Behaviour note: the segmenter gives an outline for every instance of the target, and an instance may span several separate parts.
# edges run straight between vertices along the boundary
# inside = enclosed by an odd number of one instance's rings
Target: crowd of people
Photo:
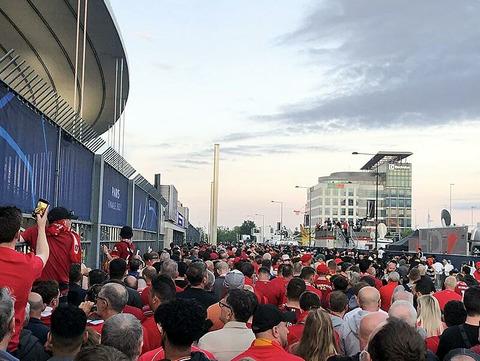
[[[447,260],[437,260],[422,253],[391,255],[384,251],[337,250],[251,244],[229,244],[214,246],[206,244],[174,245],[139,256],[134,253],[133,230],[127,226],[122,228],[119,241],[112,250],[104,248],[106,262],[102,268],[90,269],[81,264],[80,238],[71,228],[72,213],[59,206],[37,218],[37,224],[21,233],[22,213],[15,207],[0,207],[0,360],[71,360],[192,361],[302,360],[313,361],[394,360],[480,360],[480,261],[473,266],[463,265],[458,269]],[[17,241],[27,242],[33,251],[25,254],[15,251]]]

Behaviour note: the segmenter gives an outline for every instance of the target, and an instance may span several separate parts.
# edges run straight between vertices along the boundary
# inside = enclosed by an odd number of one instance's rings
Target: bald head
[[[360,307],[364,310],[373,312],[378,311],[379,307],[380,295],[379,291],[376,288],[369,286],[363,288],[358,292],[359,303]]]
[[[406,301],[413,305],[413,294],[409,292],[405,291],[397,291],[396,293],[395,291],[392,297],[392,301],[391,303],[402,300],[402,301]]]
[[[446,278],[444,283],[445,285],[445,289],[452,290],[454,290],[456,286],[457,282],[456,278],[454,276],[450,276]]]
[[[417,314],[416,310],[410,302],[401,300],[393,303],[390,308],[388,313],[389,317],[400,319],[404,321],[412,327],[416,328]]]
[[[387,315],[383,313],[379,312],[371,312],[366,315],[361,319],[359,329],[359,334],[360,350],[363,350],[366,346],[371,335],[376,328],[381,325],[385,323],[387,319]]]
[[[218,275],[223,275],[227,273],[228,273],[229,269],[228,265],[226,262],[222,261],[216,263],[215,268],[217,271]]]
[[[28,298],[28,302],[30,305],[30,310],[33,311],[43,311],[43,300],[41,295],[35,292],[30,292]]]

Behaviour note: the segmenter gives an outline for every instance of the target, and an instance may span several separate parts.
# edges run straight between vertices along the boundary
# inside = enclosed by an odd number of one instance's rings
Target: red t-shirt
[[[269,303],[274,305],[277,306],[281,304],[283,300],[283,296],[281,291],[279,287],[274,283],[270,281],[257,281],[255,286],[255,290],[258,291],[266,297]]]
[[[105,321],[103,320],[87,320],[87,327],[101,334],[103,326]]]
[[[259,339],[254,340],[252,344],[249,349],[235,357],[232,361],[237,361],[245,357],[249,357],[255,360],[270,361],[303,361],[303,358],[290,354],[284,350],[278,342],[272,340],[257,338]]]
[[[448,302],[452,300],[457,300],[462,301],[462,296],[459,294],[451,290],[446,289],[446,290],[439,291],[434,293],[433,296],[437,299],[441,310],[443,311],[446,304]]]
[[[395,289],[398,285],[398,282],[388,282],[385,286],[381,287],[379,291],[380,292],[381,300],[381,309],[387,313],[391,305],[391,301],[393,293]]]
[[[287,336],[287,344],[288,342],[286,349],[290,351],[290,347],[301,339],[305,325],[305,322],[307,317],[309,313],[309,311],[307,311],[300,314],[296,324],[289,326],[288,329],[289,332]]]
[[[42,260],[33,253],[24,254],[5,247],[0,247],[0,286],[7,286],[10,290],[15,299],[14,307],[15,311],[15,333],[10,341],[8,349],[11,351],[15,351],[18,345],[20,332],[24,321],[25,309],[33,282],[40,276],[44,265]]]
[[[135,253],[135,248],[133,243],[129,243],[125,241],[120,241],[115,244],[111,254],[112,257],[116,257],[125,259],[128,265],[129,262],[133,257]]]
[[[145,319],[145,317],[142,310],[136,307],[130,306],[131,305],[126,305],[123,310],[123,313],[126,313],[131,314],[137,318],[140,322],[143,322]]]
[[[144,331],[144,340],[147,339],[147,345],[144,344],[142,350],[142,354],[152,350],[157,349],[162,346],[161,335],[153,316],[146,319],[142,324]]]
[[[468,285],[463,281],[459,281],[456,286],[454,291],[458,294],[462,296],[463,296],[464,291],[468,289]]]
[[[46,230],[50,253],[48,260],[40,277],[36,280],[55,280],[60,283],[69,283],[69,276],[70,268],[72,263],[81,263],[81,251],[80,248],[75,256],[77,258],[73,260],[71,258],[71,253],[74,246],[74,237],[79,237],[75,232],[67,231],[55,232],[55,223],[46,228]],[[25,241],[32,249],[36,249],[38,233],[38,226],[31,226],[22,233],[22,236]]]
[[[156,361],[163,360],[165,357],[165,352],[163,348],[164,347],[160,347],[151,351],[145,353],[145,354],[141,355],[138,361]],[[211,353],[205,350],[199,348],[192,345],[191,350],[191,352],[196,351],[202,352],[203,353],[211,360],[216,360],[214,355]]]
[[[306,291],[309,291],[315,293],[320,299],[321,302],[323,295],[322,291],[321,291],[309,284],[306,284]]]

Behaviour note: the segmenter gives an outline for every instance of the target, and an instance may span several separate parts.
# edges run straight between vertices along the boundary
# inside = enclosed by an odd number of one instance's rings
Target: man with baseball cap
[[[287,322],[293,322],[295,319],[295,314],[292,312],[282,312],[275,305],[268,304],[266,305],[258,305],[253,315],[252,328],[256,338],[248,349],[233,359],[232,361],[237,361],[243,358],[250,358],[254,360],[271,361],[283,360],[286,361],[300,361],[304,359],[288,353],[283,349],[287,344],[287,334],[288,336]]]
[[[120,235],[121,241],[115,244],[112,251],[109,251],[105,244],[103,247],[103,251],[109,261],[115,258],[121,258],[125,260],[128,267],[130,259],[131,261],[135,253],[135,249],[134,245],[132,241],[133,235],[133,229],[129,226],[124,226],[121,228]]]
[[[49,280],[56,280],[59,284],[60,291],[61,295],[60,302],[66,302],[69,285],[69,274],[72,263],[81,263],[82,259],[80,236],[72,230],[72,221],[79,218],[72,212],[63,207],[54,207],[48,214],[48,218],[49,226],[45,229],[50,251],[50,255],[39,279],[40,281]],[[21,235],[21,240],[27,243],[32,249],[36,249],[38,233],[38,227],[35,225],[25,230]]]

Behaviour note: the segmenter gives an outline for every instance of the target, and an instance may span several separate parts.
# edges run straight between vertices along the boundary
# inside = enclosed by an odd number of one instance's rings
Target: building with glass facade
[[[376,218],[378,223],[384,223],[387,227],[388,234],[394,237],[411,228],[412,210],[412,165],[405,160],[412,152],[380,152],[374,155],[358,172],[338,172],[318,178],[318,183],[307,191],[307,203],[306,210],[308,215],[311,209],[312,225],[321,225],[328,221],[335,222],[347,222],[354,224],[360,223],[374,231]],[[308,226],[309,215],[305,220]],[[374,216],[377,210],[377,217]]]

